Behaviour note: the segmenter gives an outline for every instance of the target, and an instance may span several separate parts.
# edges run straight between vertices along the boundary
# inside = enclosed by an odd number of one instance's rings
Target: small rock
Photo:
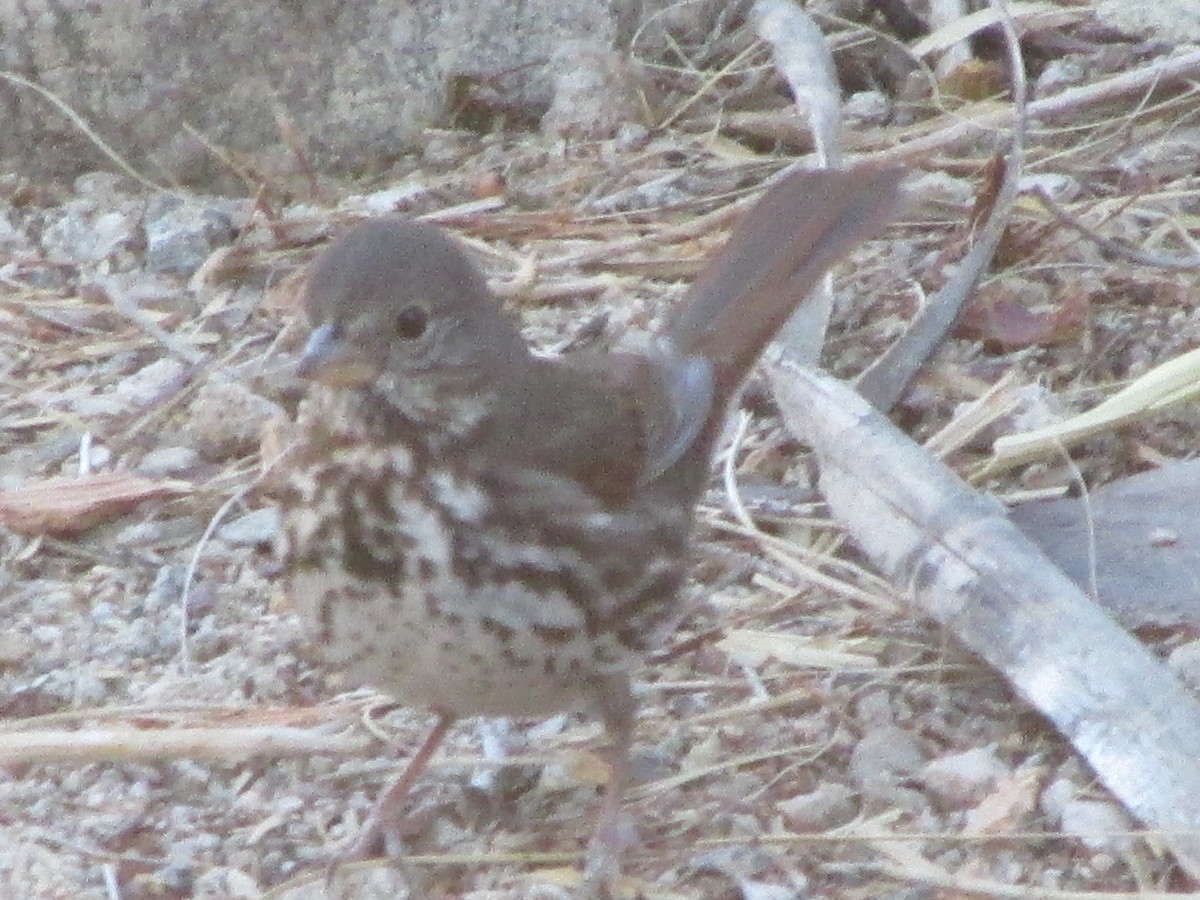
[[[73,686],[74,690],[72,701],[78,707],[98,706],[106,699],[109,692],[109,688],[105,681],[87,669],[82,669],[75,677]]]
[[[717,873],[737,882],[773,869],[773,861],[767,852],[762,848],[750,846],[729,846],[700,851],[688,861],[688,867],[697,872],[708,872]]]
[[[1087,70],[1079,58],[1065,57],[1048,62],[1036,80],[1033,87],[1033,95],[1038,98],[1044,98],[1060,92],[1067,88],[1084,83],[1087,79]]]
[[[981,800],[996,783],[1008,773],[1008,768],[997,758],[994,747],[972,749],[933,760],[924,766],[920,773],[921,781],[944,803],[952,808],[964,808]]]
[[[86,452],[86,467],[87,471],[98,471],[106,468],[110,463],[112,459],[112,453],[110,449],[102,445],[93,444],[86,447],[86,451],[81,450],[81,452]]]
[[[688,189],[689,173],[683,172],[672,172],[649,181],[599,197],[584,204],[588,210],[600,213],[625,212],[667,206],[684,203],[694,197],[694,192]]]
[[[893,699],[889,691],[883,690],[871,690],[862,694],[856,699],[855,708],[855,717],[863,723],[864,727],[877,728],[894,724],[896,717],[896,712],[893,708]]]
[[[0,667],[16,666],[22,663],[30,657],[34,650],[34,644],[30,637],[20,633],[8,630],[0,631]]]
[[[281,224],[286,230],[290,241],[298,245],[315,244],[340,230],[327,223],[328,209],[305,202],[286,207],[280,218]],[[277,245],[271,229],[255,229],[248,230],[238,245],[244,248],[275,248]]]
[[[79,196],[101,204],[113,204],[121,195],[121,188],[125,181],[124,177],[115,173],[101,170],[80,174],[73,182],[74,189]]]
[[[925,762],[917,739],[911,733],[895,726],[883,726],[867,731],[853,750],[849,768],[852,775],[863,786],[896,781],[917,771]]]
[[[913,180],[911,188],[915,196],[921,196],[925,202],[969,208],[974,200],[974,189],[968,181],[939,171],[919,174]]]
[[[146,240],[145,266],[148,271],[187,277],[194,273],[216,248],[230,244],[237,232],[234,220],[244,218],[236,202],[209,198],[203,202],[172,194],[163,194],[154,199],[148,206],[143,227]]]
[[[89,419],[120,415],[129,411],[129,403],[110,395],[87,395],[71,398],[69,402],[70,409],[80,416]]]
[[[891,113],[891,103],[887,96],[879,91],[858,91],[846,99],[843,109],[843,115],[847,121],[865,126],[879,126],[886,123]]]
[[[168,391],[184,374],[185,364],[174,357],[167,356],[156,360],[121,380],[114,389],[114,395],[127,404],[140,407],[149,405],[164,396]]]
[[[111,621],[115,619],[115,611],[112,605],[105,601],[99,601],[91,607],[90,614],[92,620],[98,624],[103,624]]]
[[[1072,800],[1063,807],[1060,825],[1063,832],[1076,836],[1091,850],[1124,854],[1130,847],[1129,833],[1134,826],[1119,808],[1110,803],[1091,800]]]
[[[155,576],[154,582],[144,598],[143,605],[149,611],[158,611],[175,602],[180,598],[184,586],[187,567],[182,565],[164,565],[159,568]]]
[[[9,249],[14,249],[24,244],[24,237],[12,224],[7,212],[0,212],[0,246]],[[11,267],[15,268],[14,263],[7,263],[6,268]]]
[[[635,152],[644,149],[651,141],[652,133],[645,125],[639,122],[625,122],[618,127],[613,139],[613,149],[623,153]]]
[[[216,607],[217,599],[217,593],[213,584],[208,581],[202,581],[194,584],[188,593],[186,611],[186,615],[189,621],[195,621],[210,615]]]
[[[219,538],[234,546],[249,546],[270,544],[275,538],[279,525],[279,512],[277,508],[267,507],[249,512],[220,527],[217,533]]]
[[[1161,184],[1195,171],[1186,167],[1189,161],[1194,163],[1200,140],[1200,128],[1195,127],[1189,128],[1180,127],[1154,141],[1135,141],[1123,152],[1115,156],[1112,163],[1119,173],[1130,179],[1149,178],[1155,183]]]
[[[136,467],[140,473],[153,477],[162,477],[178,475],[196,467],[200,461],[199,454],[193,448],[184,446],[158,447],[146,453],[138,463]]]
[[[638,121],[641,114],[641,105],[627,57],[614,51],[597,48],[593,41],[564,41],[556,50],[551,66],[554,76],[554,93],[550,107],[541,120],[541,128],[549,134],[595,138],[613,136],[625,122]]]
[[[417,182],[409,181],[366,195],[354,195],[347,198],[340,204],[338,208],[360,212],[364,212],[376,216],[392,214],[405,209],[411,208],[415,201],[428,194],[429,190],[426,186]]]
[[[1042,813],[1050,820],[1054,822],[1060,821],[1064,810],[1068,804],[1074,800],[1078,792],[1078,781],[1069,775],[1060,775],[1049,782],[1039,796],[1039,807]]]
[[[95,264],[109,259],[122,250],[131,250],[136,244],[136,232],[142,209],[141,203],[99,203],[89,200],[75,200],[63,206],[61,216],[47,227],[42,238],[42,244],[47,258],[52,261],[80,264]]]
[[[1200,692],[1200,641],[1193,641],[1175,648],[1168,657],[1168,665],[1192,691]]]
[[[53,625],[38,625],[33,628],[32,632],[32,636],[38,643],[48,646],[56,646],[60,644],[63,638],[63,628]]]
[[[749,880],[744,880],[738,884],[743,900],[791,900],[806,893],[803,885],[779,885]]]
[[[818,833],[849,822],[857,813],[856,793],[845,785],[834,783],[823,783],[809,793],[795,796],[777,804],[777,808],[791,829],[804,833]]]
[[[431,129],[426,130],[420,149],[422,160],[427,166],[444,169],[459,166],[475,149],[475,140],[472,135],[457,130]]]
[[[258,446],[261,428],[265,422],[283,414],[281,408],[237,382],[221,380],[210,380],[201,386],[191,408],[191,417],[185,426],[185,431],[197,451],[208,460],[217,461],[252,452]]]
[[[198,662],[206,662],[216,658],[226,652],[229,646],[229,636],[217,626],[214,615],[206,615],[195,622],[188,637],[189,654],[192,659]]]
[[[146,522],[136,522],[121,529],[114,537],[114,541],[117,545],[125,547],[143,547],[155,545],[164,539],[168,533],[164,521],[150,521]]]
[[[1023,176],[1018,183],[1019,190],[1024,193],[1030,193],[1036,190],[1040,190],[1055,200],[1061,203],[1067,203],[1075,199],[1081,193],[1081,186],[1078,180],[1066,174],[1049,172],[1040,172]]]
[[[1089,8],[1102,27],[1133,33],[1152,41],[1161,41],[1176,44],[1200,40],[1200,9],[1193,0],[1159,0],[1149,3],[1138,0],[1099,0]]]

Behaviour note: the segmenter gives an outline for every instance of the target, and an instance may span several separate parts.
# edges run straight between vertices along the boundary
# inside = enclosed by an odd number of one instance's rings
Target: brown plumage
[[[280,546],[288,588],[327,662],[411,705],[432,708],[439,723],[400,781],[385,793],[353,854],[364,855],[455,718],[476,715],[542,716],[585,705],[598,711],[614,739],[613,776],[589,854],[586,883],[594,889],[615,871],[614,823],[625,777],[634,713],[629,674],[677,621],[696,501],[708,480],[710,459],[729,404],[762,350],[829,266],[885,225],[897,206],[901,173],[894,169],[794,173],[774,186],[740,224],[652,346],[640,351],[545,360],[532,355],[456,242],[432,226],[398,219],[362,224],[333,243],[314,264],[304,304],[314,330],[300,368],[314,382],[300,416],[301,443],[289,461]]]

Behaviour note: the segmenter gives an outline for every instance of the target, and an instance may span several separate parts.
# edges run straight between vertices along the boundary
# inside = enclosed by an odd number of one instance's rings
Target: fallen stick
[[[835,516],[878,569],[892,579],[899,592],[1000,672],[1019,694],[1059,729],[1124,807],[1156,833],[1188,875],[1200,879],[1200,767],[1195,764],[1200,741],[1200,704],[1143,645],[1122,629],[1057,568],[1011,523],[999,502],[970,488],[867,404],[859,395],[831,377],[793,367],[774,367],[772,374],[777,398],[790,430],[812,447],[821,465],[820,486]]]

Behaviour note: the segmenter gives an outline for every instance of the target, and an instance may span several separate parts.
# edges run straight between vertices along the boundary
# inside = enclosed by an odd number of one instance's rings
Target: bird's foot
[[[378,817],[372,815],[358,833],[332,852],[326,863],[324,874],[324,883],[327,891],[331,888],[339,869],[344,866],[381,856],[380,852],[389,842],[389,830]]]
[[[609,820],[601,822],[589,842],[585,857],[582,880],[573,900],[622,900],[629,895],[621,889],[621,860],[623,853],[637,842],[637,833],[632,819],[617,813]]]

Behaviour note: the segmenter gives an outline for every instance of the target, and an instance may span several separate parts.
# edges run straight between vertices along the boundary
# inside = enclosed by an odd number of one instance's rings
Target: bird
[[[860,166],[846,169],[796,170],[768,188],[652,336],[625,349],[577,351],[557,358],[534,354],[458,240],[432,224],[394,216],[358,224],[331,242],[311,264],[301,302],[311,329],[296,370],[307,385],[280,495],[279,561],[286,593],[304,622],[321,663],[408,706],[427,708],[436,721],[400,776],[384,790],[343,859],[367,858],[402,812],[409,793],[452,725],[467,717],[544,717],[582,708],[598,714],[609,736],[610,776],[584,859],[580,896],[606,896],[620,873],[622,795],[627,785],[637,709],[631,679],[648,654],[661,645],[686,611],[680,593],[686,577],[697,502],[706,488],[728,409],[763,350],[828,269],[890,222],[902,204],[902,168]]]

